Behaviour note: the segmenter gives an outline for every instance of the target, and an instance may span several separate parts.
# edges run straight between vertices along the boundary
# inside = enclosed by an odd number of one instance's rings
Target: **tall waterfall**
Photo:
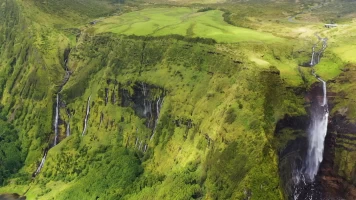
[[[312,72],[313,76],[322,83],[323,93],[323,97],[322,102],[312,106],[311,111],[311,121],[310,126],[308,130],[308,140],[309,142],[308,147],[308,151],[306,160],[305,173],[306,178],[310,181],[313,182],[318,172],[320,164],[323,161],[324,143],[327,131],[328,119],[329,114],[327,102],[327,91],[326,82],[317,75],[314,70],[314,66],[318,64],[320,61],[321,56],[326,48],[327,44],[327,38],[321,38],[317,35],[319,42],[313,45],[312,49],[312,53],[310,65],[313,67]],[[316,52],[315,49],[320,41],[322,42],[322,46],[320,50]]]
[[[306,163],[305,175],[308,180],[313,181],[315,177],[318,172],[320,164],[323,160],[324,142],[327,131],[328,119],[328,108],[326,94],[326,82],[319,78],[317,79],[322,82],[323,86],[323,99],[321,103],[312,108],[311,117],[311,123],[308,132],[308,137],[309,141],[307,158]]]
[[[87,129],[87,124],[90,111],[90,104],[91,94],[88,99],[87,104],[86,114],[84,122],[84,126],[82,134],[83,137]]]
[[[54,130],[55,134],[53,146],[57,145],[58,135],[58,129],[59,113],[59,94],[57,94],[56,99],[55,117],[54,122]]]
[[[323,159],[324,145],[325,138],[327,133],[328,119],[329,114],[327,100],[327,86],[325,81],[321,77],[316,74],[314,67],[316,65],[320,62],[321,57],[327,46],[327,38],[321,38],[319,35],[315,34],[319,41],[313,45],[312,50],[311,58],[309,65],[311,68],[311,73],[318,81],[322,83],[322,91],[316,91],[312,92],[312,98],[310,110],[310,123],[307,131],[308,135],[308,145],[307,154],[302,167],[298,163],[293,172],[292,178],[293,184],[293,192],[290,197],[291,199],[298,200],[316,200],[323,199],[319,185],[319,181],[315,179],[318,173],[320,165]]]
[[[51,145],[45,150],[39,166],[33,174],[33,177],[36,177],[43,167],[46,159],[48,150],[58,144],[58,133],[59,135],[58,127],[60,116],[60,96],[59,94],[62,90],[64,86],[68,81],[70,77],[71,73],[71,72],[68,67],[68,57],[71,49],[67,49],[64,54],[64,62],[65,74],[61,84],[60,83],[59,89],[56,95],[56,101],[55,110],[54,123],[53,121],[54,133],[55,133],[54,138],[53,144],[51,147]],[[68,113],[69,120],[68,120],[66,132],[66,136],[70,136],[70,127],[69,122],[70,118],[70,114]]]

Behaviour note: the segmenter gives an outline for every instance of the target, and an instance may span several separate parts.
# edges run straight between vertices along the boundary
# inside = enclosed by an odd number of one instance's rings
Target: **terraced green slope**
[[[143,36],[147,35],[154,36],[160,36],[164,35],[177,34],[190,37],[195,37],[212,38],[219,42],[231,43],[244,41],[271,42],[283,42],[284,40],[269,33],[264,33],[249,29],[232,26],[225,22],[223,18],[223,12],[218,10],[212,10],[198,13],[196,9],[177,7],[170,7],[168,8],[152,8],[128,13],[118,16],[106,18],[100,21],[94,27],[96,33],[110,32],[127,35],[138,35]]]

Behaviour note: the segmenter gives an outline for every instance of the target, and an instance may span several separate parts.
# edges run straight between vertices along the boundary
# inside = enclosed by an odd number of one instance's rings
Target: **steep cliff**
[[[180,35],[166,34],[159,36],[109,33],[101,30],[99,35],[96,24],[104,18],[106,23],[113,19],[104,17],[118,8],[118,15],[126,9],[136,10],[135,6],[111,5],[103,1],[89,1],[83,7],[81,1],[64,1],[72,6],[68,10],[56,1],[39,2],[31,1],[0,0],[0,43],[0,91],[2,120],[0,126],[8,128],[13,148],[6,148],[3,152],[13,151],[13,161],[7,156],[0,157],[0,161],[16,165],[5,177],[0,192],[25,194],[28,199],[258,199],[280,199],[284,196],[288,198],[291,164],[300,163],[306,150],[306,131],[308,124],[308,105],[305,101],[311,81],[310,69],[297,68],[298,62],[304,58],[306,53],[294,51],[304,46],[294,39],[284,44],[285,39],[268,33],[264,42],[251,41],[248,36],[237,43],[220,43],[210,38],[191,37],[188,32]],[[329,143],[334,148],[327,148],[331,155],[349,155],[330,160],[328,167],[332,169],[332,177],[338,177],[352,186],[354,167],[352,161],[352,128],[345,130],[334,126],[328,133],[336,143]],[[333,124],[345,123],[351,126],[348,117],[352,116],[352,106],[344,106],[351,87],[333,89],[342,83],[351,81],[353,76],[345,71],[331,87],[335,93],[345,94],[344,98],[334,99]],[[239,29],[259,37],[264,35],[252,30]],[[199,15],[193,9],[191,16]],[[223,32],[222,28],[208,25]],[[207,16],[216,16],[220,11]],[[224,28],[232,28],[224,23]],[[335,132],[341,132],[334,138]]]

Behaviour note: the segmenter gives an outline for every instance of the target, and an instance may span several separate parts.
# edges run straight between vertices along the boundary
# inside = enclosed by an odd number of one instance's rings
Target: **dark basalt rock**
[[[144,83],[137,82],[132,86],[133,91],[132,95],[128,90],[123,88],[119,84],[119,95],[121,99],[121,107],[131,107],[135,112],[135,114],[141,118],[145,118],[146,120],[145,124],[147,128],[154,129],[156,124],[156,120],[157,120],[159,116],[160,110],[165,94],[165,90],[157,86]]]
[[[304,135],[297,137],[293,140],[288,141],[284,148],[279,149],[279,172],[281,180],[282,185],[285,191],[285,195],[288,199],[292,199],[295,185],[293,178],[296,169],[301,171],[303,167],[305,158],[307,153],[308,143],[306,135]],[[293,130],[291,134],[298,134],[298,132],[304,132],[308,126],[308,120],[307,116],[303,116],[291,117],[287,115],[283,119],[278,122],[275,133],[276,138],[283,137],[285,133],[282,131],[285,129]]]
[[[311,196],[313,200],[339,200],[343,199],[352,200],[356,199],[356,173],[351,173],[351,177],[340,174],[340,160],[345,159],[340,157],[342,152],[347,152],[356,155],[356,124],[351,122],[345,116],[340,113],[336,113],[329,116],[328,131],[325,139],[324,146],[323,162],[321,163],[319,171],[313,183],[306,183],[302,182],[296,186],[293,177],[295,170],[302,171],[306,154],[307,154],[308,144],[307,135],[299,133],[305,133],[309,125],[308,116],[292,116],[287,115],[277,123],[274,135],[277,139],[283,137],[285,133],[293,135],[300,134],[294,139],[290,139],[282,149],[278,149],[279,155],[279,168],[281,180],[285,193],[286,199],[295,199],[295,193],[299,193],[297,199],[309,199]],[[305,105],[307,109],[315,102],[322,102],[322,91],[319,84],[314,84],[305,96],[306,103]],[[333,101],[336,97],[341,95],[332,92],[328,92],[328,104],[331,111],[335,104]]]
[[[282,186],[284,190],[286,199],[298,199],[302,200],[312,198],[314,200],[322,200],[326,199],[325,191],[321,183],[321,178],[318,174],[313,183],[308,183],[308,181],[304,181],[303,173],[305,169],[305,164],[308,148],[308,140],[307,131],[309,127],[310,119],[310,113],[317,103],[319,106],[323,99],[322,88],[320,84],[316,82],[305,95],[305,99],[306,103],[304,105],[309,115],[299,116],[291,116],[287,115],[277,123],[275,130],[274,137],[278,140],[288,137],[289,138],[295,138],[289,140],[283,147],[279,147],[278,151],[279,153],[279,172],[281,179]]]
[[[343,152],[356,153],[356,124],[352,123],[344,116],[338,113],[337,113],[331,117],[331,121],[329,125],[328,131],[325,142],[324,158],[320,168],[321,185],[325,188],[326,193],[328,197],[335,199],[346,199],[350,200],[356,199],[356,189],[355,185],[356,175],[355,173],[352,177],[344,177],[339,174],[340,163],[335,159],[337,155],[336,150]],[[354,160],[349,162],[355,162]]]

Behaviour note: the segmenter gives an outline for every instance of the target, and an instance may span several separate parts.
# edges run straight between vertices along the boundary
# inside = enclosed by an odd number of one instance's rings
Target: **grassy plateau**
[[[233,26],[224,21],[223,12],[219,10],[210,10],[202,12],[197,12],[197,9],[182,7],[169,7],[167,8],[150,8],[123,14],[119,16],[111,17],[100,20],[97,25],[94,25],[95,33],[110,32],[127,35],[152,36],[159,36],[175,34],[192,37],[201,37],[214,39],[218,42],[228,43],[232,43],[244,41],[267,42],[283,42],[283,39],[276,37],[269,33],[264,33],[250,29]]]

